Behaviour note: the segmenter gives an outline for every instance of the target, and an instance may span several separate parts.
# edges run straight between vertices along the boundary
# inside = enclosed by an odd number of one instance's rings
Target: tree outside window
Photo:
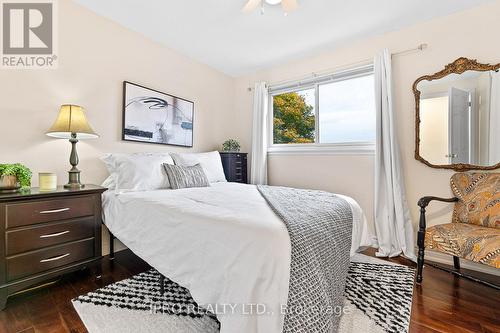
[[[310,143],[315,143],[315,122],[314,99],[314,89],[308,90],[285,93],[273,96],[273,110],[274,114],[273,123],[273,140],[275,144]]]

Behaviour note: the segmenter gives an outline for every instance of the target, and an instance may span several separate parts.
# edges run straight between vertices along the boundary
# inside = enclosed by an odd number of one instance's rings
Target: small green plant
[[[14,164],[0,164],[0,176],[15,176],[19,183],[22,188],[30,188],[31,184],[32,173],[30,169],[23,165],[18,163]]]
[[[241,147],[239,142],[235,139],[228,139],[223,143],[222,148],[223,151],[230,151],[239,152]]]

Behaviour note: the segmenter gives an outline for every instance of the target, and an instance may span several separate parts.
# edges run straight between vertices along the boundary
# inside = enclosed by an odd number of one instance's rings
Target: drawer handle
[[[70,232],[71,231],[67,230],[65,231],[64,231],[56,233],[51,234],[41,235],[40,238],[48,238],[60,236],[66,234]]]
[[[48,210],[44,211],[40,211],[40,214],[46,214],[57,213],[61,212],[68,211],[71,209],[69,208],[60,208],[62,209]]]
[[[242,161],[235,161],[236,164],[242,164]]]
[[[40,263],[50,262],[54,261],[59,260],[66,257],[70,255],[70,253],[66,253],[66,254],[50,258],[40,260]]]

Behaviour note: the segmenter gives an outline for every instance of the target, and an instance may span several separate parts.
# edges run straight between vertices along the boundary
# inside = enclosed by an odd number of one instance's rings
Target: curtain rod
[[[370,65],[373,61],[373,58],[366,58],[368,59],[361,60],[354,63],[347,64],[334,67],[319,71],[313,72],[305,76],[298,77],[281,81],[273,82],[268,84],[268,86],[272,86],[285,84],[291,82],[309,79],[314,78],[318,76],[332,74],[332,72],[350,68],[356,66]],[[429,44],[423,43],[417,46],[417,47],[397,52],[392,54],[392,56],[398,56],[420,51],[426,50]],[[252,91],[254,87],[247,87],[248,91]]]

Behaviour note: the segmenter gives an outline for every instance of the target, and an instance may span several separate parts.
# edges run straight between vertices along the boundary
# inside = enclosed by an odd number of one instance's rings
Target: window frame
[[[373,63],[369,65],[353,68],[327,75],[313,77],[312,79],[294,82],[279,86],[269,86],[268,115],[268,136],[269,140],[268,149],[268,154],[312,154],[373,155],[375,151],[375,142],[356,142],[334,143],[320,143],[319,112],[319,86],[374,74]],[[274,115],[273,102],[274,96],[286,93],[300,91],[314,89],[315,103],[315,143],[274,144]]]

